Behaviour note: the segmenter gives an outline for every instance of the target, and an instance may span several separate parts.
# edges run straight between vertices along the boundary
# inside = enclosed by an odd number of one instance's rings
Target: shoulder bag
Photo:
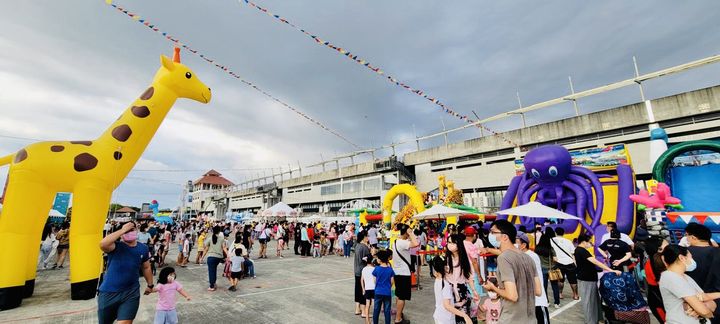
[[[548,272],[548,276],[550,281],[558,281],[563,279],[562,271],[558,268],[554,268],[553,270],[552,263],[552,252],[551,250],[548,256],[548,267],[549,271]]]
[[[572,256],[567,252],[559,245],[553,240],[551,238],[551,242],[556,245],[559,249],[573,261],[571,265],[562,265],[561,263],[562,266],[571,268],[575,268],[576,266],[573,256]]]
[[[401,259],[408,267],[411,273],[415,272],[415,269],[413,265],[409,262],[404,257],[397,248],[397,239],[394,243],[395,247],[395,250]]]

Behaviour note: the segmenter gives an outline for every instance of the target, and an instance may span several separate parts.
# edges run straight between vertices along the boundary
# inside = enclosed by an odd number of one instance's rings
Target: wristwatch
[[[148,283],[147,288],[153,289],[151,288],[154,288],[154,284],[149,284]]]

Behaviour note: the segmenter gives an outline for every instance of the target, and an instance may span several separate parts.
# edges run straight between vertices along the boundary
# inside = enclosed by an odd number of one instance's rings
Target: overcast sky
[[[441,100],[460,113],[488,117],[517,107],[516,91],[525,106],[569,93],[567,77],[572,75],[576,92],[633,76],[632,55],[637,56],[642,74],[720,53],[720,1],[605,1],[599,2],[561,1],[272,1],[256,0],[259,4],[313,33],[364,58],[396,78]],[[0,11],[0,155],[10,154],[35,140],[82,140],[95,138],[147,87],[159,65],[159,54],[171,55],[171,45],[167,40],[100,1],[2,1]],[[113,2],[135,12],[185,43],[233,69],[246,79],[366,148],[414,137],[439,131],[443,121],[450,128],[464,123],[440,111],[435,105],[386,81],[372,72],[243,3],[232,1],[145,0]],[[273,168],[312,164],[326,158],[352,151],[353,147],[189,53],[183,51],[183,60],[213,91],[213,100],[208,106],[182,99],[177,102],[136,167],[139,171],[133,171],[112,197],[117,203],[135,205],[157,198],[162,209],[179,205],[180,185],[214,167],[235,183],[263,172],[254,168]],[[646,96],[653,98],[719,84],[720,64],[646,83]],[[639,101],[638,89],[633,87],[579,101],[583,113]],[[527,115],[529,125],[573,116],[570,103]],[[501,131],[521,126],[519,118],[490,123],[488,127]],[[480,135],[476,129],[450,134],[450,140],[456,142]],[[442,143],[440,138],[422,143],[424,148]],[[0,169],[0,181],[5,182],[7,166]],[[413,144],[401,147],[401,152],[415,149]]]

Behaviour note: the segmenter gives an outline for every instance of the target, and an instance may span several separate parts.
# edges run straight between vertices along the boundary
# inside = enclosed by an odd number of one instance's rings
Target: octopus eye
[[[531,168],[531,173],[534,178],[540,178],[540,174],[537,170],[533,168],[532,170]]]
[[[556,167],[555,166],[551,166],[548,170],[548,174],[549,172],[550,176],[555,177],[558,175],[558,171]]]

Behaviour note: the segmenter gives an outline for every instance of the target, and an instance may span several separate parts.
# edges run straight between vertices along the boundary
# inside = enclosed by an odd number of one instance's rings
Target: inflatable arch
[[[415,209],[419,213],[425,210],[424,200],[421,194],[414,185],[408,184],[399,184],[392,187],[386,194],[383,200],[382,208],[383,220],[387,227],[392,221],[392,205],[394,200],[398,195],[403,194],[409,198],[410,202],[409,202]]]

